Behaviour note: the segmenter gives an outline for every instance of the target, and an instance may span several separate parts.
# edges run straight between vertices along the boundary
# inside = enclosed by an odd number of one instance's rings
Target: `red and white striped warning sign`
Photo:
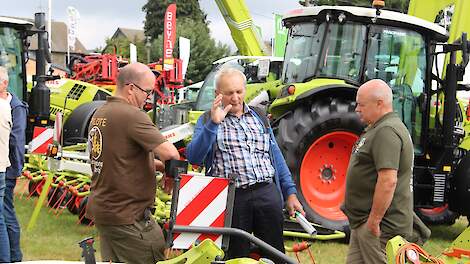
[[[33,138],[29,144],[29,148],[28,149],[30,153],[44,154],[48,153],[47,152],[48,145],[53,143],[53,140],[54,130],[49,128],[39,127],[34,127],[33,136]]]
[[[183,175],[181,181],[177,208],[176,225],[207,227],[223,227],[227,200],[229,180],[224,178],[217,178],[205,176],[199,176]],[[222,235],[205,234],[175,233],[174,235],[173,248],[182,249],[188,249],[197,241],[202,241],[207,238],[211,238],[220,248],[222,241]]]

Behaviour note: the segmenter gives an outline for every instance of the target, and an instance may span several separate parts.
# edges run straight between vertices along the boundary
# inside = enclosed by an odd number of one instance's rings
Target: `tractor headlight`
[[[293,85],[288,85],[282,88],[280,94],[279,92],[278,98],[281,98],[289,96],[295,94],[296,87]]]

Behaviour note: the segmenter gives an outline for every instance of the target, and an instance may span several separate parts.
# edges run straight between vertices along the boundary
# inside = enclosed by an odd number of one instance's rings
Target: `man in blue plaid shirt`
[[[296,210],[304,214],[303,208],[297,198],[295,185],[281,152],[275,140],[272,130],[260,113],[244,103],[246,80],[245,75],[237,69],[229,68],[224,68],[216,74],[216,97],[210,110],[200,117],[196,125],[192,141],[187,148],[187,157],[190,163],[205,166],[207,174],[227,177],[234,174],[238,176],[235,180],[236,189],[232,222],[232,227],[242,229],[256,236],[284,253],[283,233],[283,216],[282,211],[284,198],[290,215],[293,215]],[[246,240],[237,238],[230,241],[228,252],[228,258],[244,257],[248,256],[250,243]],[[266,252],[261,252],[262,256],[267,256]]]

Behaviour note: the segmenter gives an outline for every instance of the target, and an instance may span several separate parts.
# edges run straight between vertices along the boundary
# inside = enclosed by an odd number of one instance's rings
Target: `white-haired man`
[[[216,97],[210,110],[202,115],[198,120],[191,143],[187,147],[187,158],[191,163],[205,166],[207,174],[228,177],[232,175],[238,175],[235,180],[236,190],[232,223],[232,227],[239,228],[255,235],[280,251],[284,252],[283,236],[283,217],[282,210],[284,197],[289,214],[293,215],[295,210],[305,213],[296,195],[296,188],[281,152],[277,144],[266,116],[254,107],[250,107],[244,102],[246,79],[245,75],[237,69],[229,68],[224,68],[216,74]],[[231,237],[227,258],[243,257],[248,256],[250,243],[244,239]],[[268,256],[267,252],[261,252],[262,256]]]

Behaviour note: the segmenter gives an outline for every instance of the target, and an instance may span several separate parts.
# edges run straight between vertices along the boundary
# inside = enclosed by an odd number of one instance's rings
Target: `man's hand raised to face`
[[[221,94],[219,94],[215,99],[212,105],[211,110],[211,119],[214,123],[219,124],[223,121],[228,112],[231,110],[232,106],[231,104],[228,105],[224,108],[220,107],[222,106],[222,99],[223,95]]]

